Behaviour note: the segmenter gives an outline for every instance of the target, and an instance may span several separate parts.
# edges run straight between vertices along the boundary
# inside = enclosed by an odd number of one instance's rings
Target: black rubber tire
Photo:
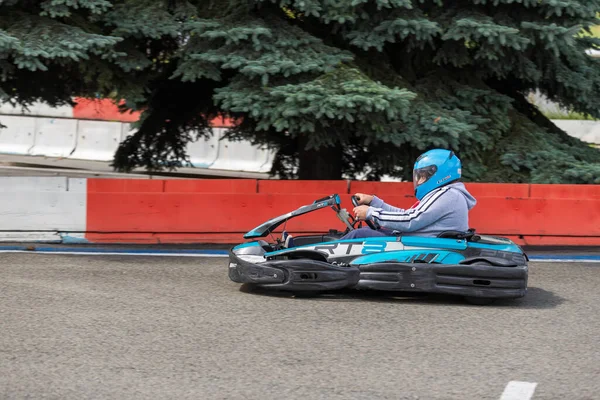
[[[464,298],[467,303],[474,305],[481,305],[479,306],[488,305],[493,303],[497,300],[493,298],[482,297],[478,297],[466,296]]]

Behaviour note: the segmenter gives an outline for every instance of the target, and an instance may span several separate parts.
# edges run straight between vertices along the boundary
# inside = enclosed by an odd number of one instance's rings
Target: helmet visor
[[[432,165],[421,168],[413,170],[413,183],[415,188],[423,184],[429,180],[437,171],[437,165]]]

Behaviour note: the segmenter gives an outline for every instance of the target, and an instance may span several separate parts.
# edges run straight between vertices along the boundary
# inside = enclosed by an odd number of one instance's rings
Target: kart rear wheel
[[[464,296],[464,300],[468,303],[474,305],[478,305],[482,306],[485,305],[489,305],[495,302],[496,300],[495,298],[481,297],[468,296]],[[484,261],[478,261],[469,265],[480,265],[491,266],[492,264],[488,262]]]

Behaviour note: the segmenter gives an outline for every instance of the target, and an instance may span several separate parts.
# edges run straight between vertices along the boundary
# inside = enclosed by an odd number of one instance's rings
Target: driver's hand
[[[355,217],[355,219],[360,220],[366,220],[367,213],[369,208],[369,206],[365,205],[360,205],[362,206],[355,207],[353,210]]]
[[[359,206],[360,205],[369,205],[375,196],[361,193],[356,193],[355,195],[357,198]]]

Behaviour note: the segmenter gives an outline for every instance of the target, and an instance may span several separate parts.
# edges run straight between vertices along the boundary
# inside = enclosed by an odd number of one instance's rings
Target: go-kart
[[[436,237],[425,237],[399,233],[391,236],[341,240],[346,233],[361,226],[362,222],[351,216],[341,205],[340,196],[334,194],[267,221],[245,234],[244,239],[255,239],[238,245],[229,250],[229,278],[234,282],[255,285],[266,288],[296,292],[327,292],[343,289],[358,289],[407,292],[439,293],[462,296],[469,302],[475,304],[488,304],[499,298],[515,299],[526,295],[528,276],[528,257],[520,247],[507,238],[479,235],[472,229],[466,232],[452,231],[442,232]],[[270,234],[281,224],[301,215],[319,210],[330,207],[346,227],[344,231],[333,229],[324,234],[297,236],[290,241],[284,229],[282,238],[276,238],[270,243],[262,238]],[[364,221],[372,229],[379,229],[372,221]],[[354,206],[358,205],[357,198],[353,195],[351,199]]]

